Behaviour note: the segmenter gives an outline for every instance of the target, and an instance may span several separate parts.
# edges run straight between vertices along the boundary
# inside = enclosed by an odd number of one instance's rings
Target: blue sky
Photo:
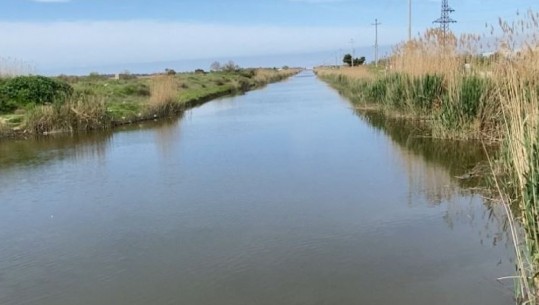
[[[0,56],[16,58],[33,63],[40,70],[58,70],[79,67],[99,67],[119,64],[200,59],[229,58],[233,59],[248,56],[257,56],[293,54],[320,52],[335,52],[352,49],[351,38],[358,53],[365,52],[374,43],[374,28],[370,25],[377,17],[382,23],[380,30],[380,44],[388,47],[405,39],[407,34],[407,0],[183,0],[39,0],[0,0]],[[450,5],[457,11],[451,16],[460,22],[452,27],[458,33],[483,31],[486,23],[497,24],[498,17],[509,19],[514,18],[516,11],[525,12],[528,8],[539,11],[539,0],[450,0]],[[432,21],[440,16],[440,0],[413,0],[414,11],[413,32],[417,34],[432,25]]]

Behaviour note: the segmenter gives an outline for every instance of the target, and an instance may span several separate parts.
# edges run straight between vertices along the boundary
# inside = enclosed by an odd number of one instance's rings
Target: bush
[[[173,69],[167,69],[169,68],[165,69],[165,71],[166,75],[173,76],[177,74],[177,72]]]
[[[151,94],[150,89],[148,85],[140,83],[131,83],[133,84],[128,84],[122,87],[119,91],[120,94],[130,96],[140,96],[144,97],[152,95]]]
[[[256,74],[256,70],[254,69],[242,69],[238,71],[239,75],[240,75],[247,78],[253,78]]]
[[[0,111],[10,111],[18,107],[23,107],[29,104],[35,104],[40,105],[52,103],[56,101],[60,101],[72,95],[73,93],[73,88],[68,84],[62,81],[41,76],[20,76],[3,81],[0,85]]]

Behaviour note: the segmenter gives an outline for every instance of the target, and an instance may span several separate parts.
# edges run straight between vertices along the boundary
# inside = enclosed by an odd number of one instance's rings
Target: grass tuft
[[[150,85],[150,97],[148,105],[150,114],[151,113],[158,116],[168,116],[179,111],[180,107],[178,96],[179,96],[180,86],[174,76],[170,76],[161,76],[153,78]]]

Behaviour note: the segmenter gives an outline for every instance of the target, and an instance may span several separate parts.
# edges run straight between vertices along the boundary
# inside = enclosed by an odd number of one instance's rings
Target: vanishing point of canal
[[[470,166],[480,148],[449,144],[445,154],[439,152],[441,145],[402,136],[400,127],[389,130],[374,123],[378,121],[355,114],[349,103],[307,71],[287,81],[239,96],[217,100],[187,112],[181,119],[102,133],[0,143],[0,305],[159,305],[163,304],[222,305],[309,305],[318,304],[481,305],[513,304],[512,282],[496,279],[513,275],[512,252],[498,208],[485,201],[479,193],[461,188],[455,172]]]

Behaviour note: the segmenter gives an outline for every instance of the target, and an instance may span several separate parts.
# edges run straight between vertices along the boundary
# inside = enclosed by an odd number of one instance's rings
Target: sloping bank
[[[122,75],[120,79],[112,79],[107,76],[93,74],[85,77],[66,77],[50,78],[34,76],[0,80],[0,138],[18,138],[64,132],[74,132],[109,129],[120,125],[175,116],[186,110],[223,96],[244,93],[287,78],[300,72],[299,69],[278,70],[274,69],[242,69],[237,71],[205,73],[204,72],[160,75],[141,77]]]

